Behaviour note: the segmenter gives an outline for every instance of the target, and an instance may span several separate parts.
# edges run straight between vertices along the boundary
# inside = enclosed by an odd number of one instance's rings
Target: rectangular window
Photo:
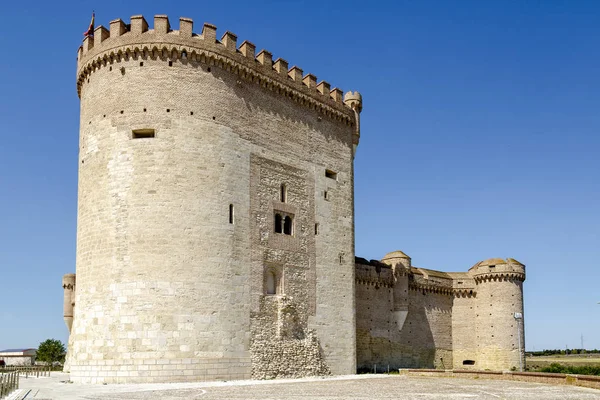
[[[134,129],[136,130],[132,130],[132,137],[133,139],[146,138],[154,138],[155,136],[155,130],[153,129]]]
[[[337,173],[333,171],[326,169],[325,172],[325,176],[328,178],[332,179],[337,180]]]

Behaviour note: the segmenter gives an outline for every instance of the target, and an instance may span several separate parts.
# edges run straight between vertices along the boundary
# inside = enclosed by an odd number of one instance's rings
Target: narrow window
[[[287,235],[292,235],[292,219],[290,216],[286,216],[284,219],[283,233]]]
[[[328,178],[332,179],[337,180],[337,173],[333,171],[326,169],[325,172],[325,176]]]
[[[324,198],[325,200],[329,200],[329,196],[328,191],[324,191]]]
[[[275,233],[282,233],[282,216],[279,214],[275,214],[274,227]]]
[[[280,200],[282,203],[286,203],[287,191],[287,189],[286,184],[281,184],[280,189]]]
[[[318,235],[319,233],[319,223],[315,223],[315,235]]]
[[[233,204],[230,204],[229,207],[229,223],[232,224],[234,223],[234,208]]]
[[[132,130],[132,137],[133,139],[146,138],[154,138],[155,136],[155,130],[153,129],[135,129],[137,130]]]
[[[267,272],[266,281],[266,294],[269,295],[274,295],[277,293],[277,289],[275,273],[273,271],[269,271]]]
[[[475,365],[475,361],[473,360],[463,360],[462,364],[465,365]]]

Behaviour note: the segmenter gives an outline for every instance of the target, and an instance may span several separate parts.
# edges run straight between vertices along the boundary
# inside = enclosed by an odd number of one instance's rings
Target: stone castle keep
[[[118,19],[110,22],[110,30],[99,25],[78,50],[77,91],[81,102],[76,273],[63,276],[65,322],[70,330],[66,368],[75,382],[152,382],[289,377],[351,373],[377,365],[388,367],[466,368],[504,370],[519,366],[524,348],[514,313],[523,311],[522,288],[526,267],[515,260],[492,259],[475,264],[468,272],[448,273],[412,267],[410,258],[398,250],[376,262],[354,256],[354,192],[353,159],[359,142],[362,99],[358,92],[343,92],[307,73],[246,41],[238,45],[236,35],[226,32],[217,40],[216,27],[205,23],[200,34],[193,33],[192,19],[180,18],[178,31],[171,28],[168,17],[155,15],[153,30],[142,16],[133,16],[129,25]]]

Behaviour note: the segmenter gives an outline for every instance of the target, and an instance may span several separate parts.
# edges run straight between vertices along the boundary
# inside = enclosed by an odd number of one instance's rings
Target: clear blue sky
[[[581,334],[586,348],[600,348],[600,121],[600,1],[312,1],[294,2],[262,1],[204,1],[161,3],[150,1],[49,1],[5,2],[0,7],[0,44],[3,54],[0,64],[0,300],[0,347],[35,347],[45,338],[67,339],[67,331],[62,319],[61,275],[74,271],[76,228],[79,103],[75,90],[76,52],[95,8],[97,25],[134,15],[168,14],[175,28],[180,15],[195,19],[197,32],[204,21],[217,24],[219,37],[226,29],[238,34],[240,42],[246,39],[345,90],[359,90],[363,94],[362,135],[356,159],[356,254],[376,260],[399,248],[411,256],[415,266],[451,271],[465,271],[479,260],[494,257],[513,257],[528,265],[525,289],[527,349],[579,347]]]

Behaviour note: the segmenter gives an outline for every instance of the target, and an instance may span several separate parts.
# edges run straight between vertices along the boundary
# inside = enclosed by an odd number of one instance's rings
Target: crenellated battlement
[[[509,280],[524,281],[526,276],[525,269],[525,265],[514,259],[510,258],[505,260],[500,258],[492,258],[490,259],[479,262],[469,269],[469,274],[471,274],[476,282]]]
[[[363,258],[355,257],[355,279],[358,284],[369,285],[380,287],[386,287],[390,288],[393,286],[394,282],[393,272],[390,266],[376,260],[369,261]]]
[[[402,251],[395,251],[387,254],[381,261],[374,260],[368,261],[362,258],[356,257],[356,282],[363,284],[379,284],[382,276],[382,268],[391,268],[385,271],[386,279],[391,279],[386,276],[396,277],[407,276],[409,290],[428,292],[459,297],[473,297],[477,295],[477,284],[488,281],[525,281],[525,265],[512,258],[504,259],[494,258],[479,262],[470,268],[468,272],[443,272],[434,270],[412,267],[411,258]]]
[[[131,16],[129,25],[120,19],[111,20],[109,29],[102,26],[95,28],[93,37],[86,37],[78,51],[78,72],[77,89],[80,96],[82,86],[95,70],[123,61],[152,58],[168,61],[178,61],[194,66],[201,64],[218,67],[238,75],[242,79],[294,100],[299,103],[329,116],[340,118],[353,125],[357,123],[357,115],[362,109],[362,96],[357,92],[349,92],[344,95],[340,89],[331,87],[327,81],[318,81],[317,77],[310,73],[304,74],[303,70],[297,66],[288,67],[288,62],[281,58],[273,59],[272,53],[264,49],[256,53],[256,46],[248,41],[244,41],[238,46],[238,36],[227,31],[218,39],[216,26],[205,22],[199,35],[193,32],[193,20],[188,18],[179,18],[179,30],[173,30],[167,15],[155,15],[152,30],[144,17],[140,15]]]

